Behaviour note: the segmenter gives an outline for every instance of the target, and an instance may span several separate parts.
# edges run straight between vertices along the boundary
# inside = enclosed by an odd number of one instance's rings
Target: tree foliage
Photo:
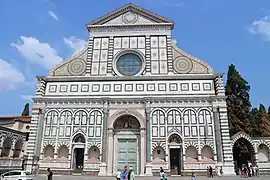
[[[250,111],[250,116],[252,131],[251,135],[254,137],[260,137],[261,135],[260,127],[261,123],[260,113],[259,112],[258,108],[252,108],[251,113]]]
[[[242,77],[236,69],[236,68],[232,63],[229,67],[227,77],[227,83],[225,89],[225,93],[227,97],[226,102],[227,100],[228,116],[229,124],[230,128],[230,132],[231,136],[241,131],[246,133],[250,135],[252,134],[252,128],[250,120],[250,111],[251,107],[250,98],[249,94],[250,88],[247,81],[242,78]]]
[[[24,107],[24,109],[21,115],[22,116],[29,116],[29,103],[26,103]]]
[[[263,106],[265,105],[260,104],[259,110],[260,120],[260,124],[261,136],[264,137],[270,137],[270,119],[267,112],[265,107]]]

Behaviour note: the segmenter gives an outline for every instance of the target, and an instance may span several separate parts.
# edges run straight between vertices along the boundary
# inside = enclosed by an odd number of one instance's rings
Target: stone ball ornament
[[[189,59],[185,57],[176,57],[173,62],[173,67],[176,72],[182,74],[188,73],[192,70],[193,66],[193,65],[190,59]]]
[[[68,70],[71,75],[81,75],[85,72],[86,68],[86,62],[82,59],[77,59],[73,60],[73,61],[69,63]]]

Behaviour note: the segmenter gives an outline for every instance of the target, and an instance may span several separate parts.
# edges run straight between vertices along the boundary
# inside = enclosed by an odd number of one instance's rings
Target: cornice
[[[205,102],[210,103],[216,101],[222,102],[226,100],[226,96],[190,96],[188,97],[182,96],[180,97],[159,97],[143,98],[145,97],[139,98],[132,97],[116,98],[111,97],[107,99],[108,104],[109,103],[115,103],[128,104],[132,103],[135,104],[156,103],[190,103]],[[44,103],[71,104],[103,104],[104,102],[104,97],[97,98],[85,97],[86,96],[80,97],[73,96],[69,98],[52,97],[54,98],[45,97],[41,97],[43,98],[37,97],[33,98],[35,103]]]

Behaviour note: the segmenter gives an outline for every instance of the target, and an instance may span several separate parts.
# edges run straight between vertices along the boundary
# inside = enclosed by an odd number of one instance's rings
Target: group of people
[[[245,178],[255,176],[259,176],[259,167],[257,166],[253,167],[255,166],[250,165],[249,167],[247,166],[243,166],[241,169],[241,177]]]
[[[119,180],[135,180],[135,174],[131,166],[129,169],[129,171],[126,165],[121,173],[121,170],[119,169],[116,174],[116,179]]]

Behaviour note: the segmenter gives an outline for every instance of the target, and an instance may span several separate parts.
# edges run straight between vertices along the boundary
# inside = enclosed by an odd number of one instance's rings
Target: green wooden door
[[[136,139],[119,139],[118,142],[117,163],[117,168],[121,170],[126,166],[129,168],[132,167],[134,172],[137,173],[137,144]]]

